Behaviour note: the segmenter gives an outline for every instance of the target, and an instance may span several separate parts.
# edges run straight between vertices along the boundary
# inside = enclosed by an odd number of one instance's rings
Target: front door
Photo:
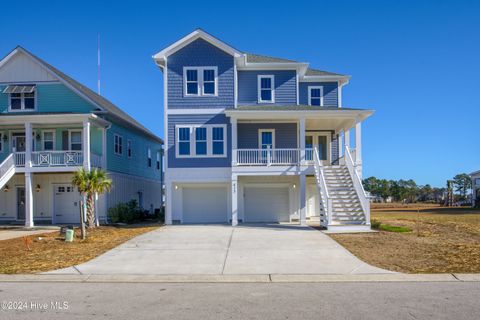
[[[26,148],[26,145],[25,136],[17,135],[18,136],[13,136],[13,146],[12,146],[16,152],[25,152]]]
[[[25,188],[23,187],[18,187],[17,190],[17,219],[20,220],[25,220]]]
[[[317,190],[317,186],[314,184],[307,184],[307,212],[306,217],[318,216],[319,212],[318,210],[317,212],[317,208],[319,208],[319,203],[317,203],[319,200]]]
[[[330,161],[329,145],[330,137],[330,133],[313,133],[305,135],[305,144],[306,152],[305,156],[307,161],[314,161],[314,147],[318,150],[319,159],[323,162],[323,165],[328,165]]]

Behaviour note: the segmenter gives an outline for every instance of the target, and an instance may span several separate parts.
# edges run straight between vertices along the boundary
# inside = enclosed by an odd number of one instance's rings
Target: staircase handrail
[[[0,165],[0,177],[1,177],[6,173],[13,167],[14,167],[14,155],[12,152]]]
[[[329,194],[324,173],[323,166],[319,158],[318,149],[314,147],[314,161],[315,171],[318,175],[317,178],[320,185],[320,189],[324,191],[325,199],[319,191],[320,200],[324,209],[325,215],[327,219],[327,224],[330,225],[332,221],[333,205],[332,200]]]
[[[368,196],[366,193],[361,180],[356,169],[355,170],[355,165],[348,146],[345,146],[345,162],[349,172],[352,178],[353,184],[359,199],[366,218],[367,224],[370,224],[370,204]]]

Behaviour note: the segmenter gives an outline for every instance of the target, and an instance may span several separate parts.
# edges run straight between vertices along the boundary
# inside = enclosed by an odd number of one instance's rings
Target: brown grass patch
[[[331,234],[333,238],[362,260],[379,267],[395,271],[410,273],[480,273],[480,210],[467,208],[419,207],[411,206],[407,208],[385,208],[372,210],[371,218],[390,225],[410,228],[413,232],[399,233],[381,231],[377,233],[349,234]],[[417,209],[422,210],[417,214]]]
[[[48,271],[67,267],[86,262],[132,238],[136,236],[156,229],[160,225],[152,225],[150,226],[127,226],[123,227],[103,226],[90,231],[86,240],[80,240],[80,230],[75,228],[75,240],[71,243],[66,243],[63,238],[57,232],[38,235],[29,236],[27,241],[23,238],[18,238],[0,241],[0,273],[14,274],[15,273],[35,273]],[[26,243],[29,244],[30,250],[27,249]]]

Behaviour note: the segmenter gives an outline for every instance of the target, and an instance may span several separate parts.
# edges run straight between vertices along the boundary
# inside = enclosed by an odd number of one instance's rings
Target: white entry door
[[[317,186],[313,184],[309,184],[308,186],[307,184],[307,212],[306,216],[308,217],[317,216],[319,215],[319,199],[317,190]]]
[[[80,223],[80,195],[78,191],[72,185],[68,184],[54,185],[54,222],[57,224],[68,224],[70,223],[75,224]]]

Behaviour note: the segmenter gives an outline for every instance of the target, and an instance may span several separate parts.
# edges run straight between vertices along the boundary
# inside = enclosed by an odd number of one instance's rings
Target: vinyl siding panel
[[[234,105],[234,58],[230,55],[202,39],[198,39],[168,57],[168,109],[189,108],[232,108]],[[216,66],[218,69],[218,96],[214,97],[184,97],[183,68],[190,66]]]
[[[275,148],[297,148],[297,123],[240,123],[237,125],[238,147],[240,149],[259,148],[259,142],[258,133],[260,129],[275,129]]]
[[[337,82],[300,82],[299,85],[300,96],[299,99],[299,103],[303,105],[308,105],[308,86],[323,86],[324,101],[323,99],[324,106],[333,107],[338,107],[338,86]]]
[[[155,141],[154,141],[135,131],[113,123],[110,129],[107,130],[107,170],[137,176],[148,178],[154,180],[161,180],[161,170],[157,170],[156,165],[156,155],[157,151],[161,152],[161,145]],[[118,155],[114,153],[114,135],[117,134],[123,137],[123,155]],[[127,155],[127,140],[132,140],[132,156],[130,159]],[[152,161],[152,166],[148,168],[147,151],[149,147],[151,149]]]
[[[297,104],[296,93],[297,95],[296,80],[296,71],[292,70],[270,71],[265,70],[263,71],[238,71],[238,100],[239,104],[250,105],[258,104],[258,75],[274,75],[275,99],[275,104],[282,105],[293,105]]]
[[[231,167],[231,127],[228,118],[223,114],[211,115],[198,114],[194,115],[168,115],[168,167],[172,168],[221,167]],[[175,127],[177,125],[188,125],[190,124],[227,124],[227,157],[219,158],[176,158],[175,134],[176,136]]]

